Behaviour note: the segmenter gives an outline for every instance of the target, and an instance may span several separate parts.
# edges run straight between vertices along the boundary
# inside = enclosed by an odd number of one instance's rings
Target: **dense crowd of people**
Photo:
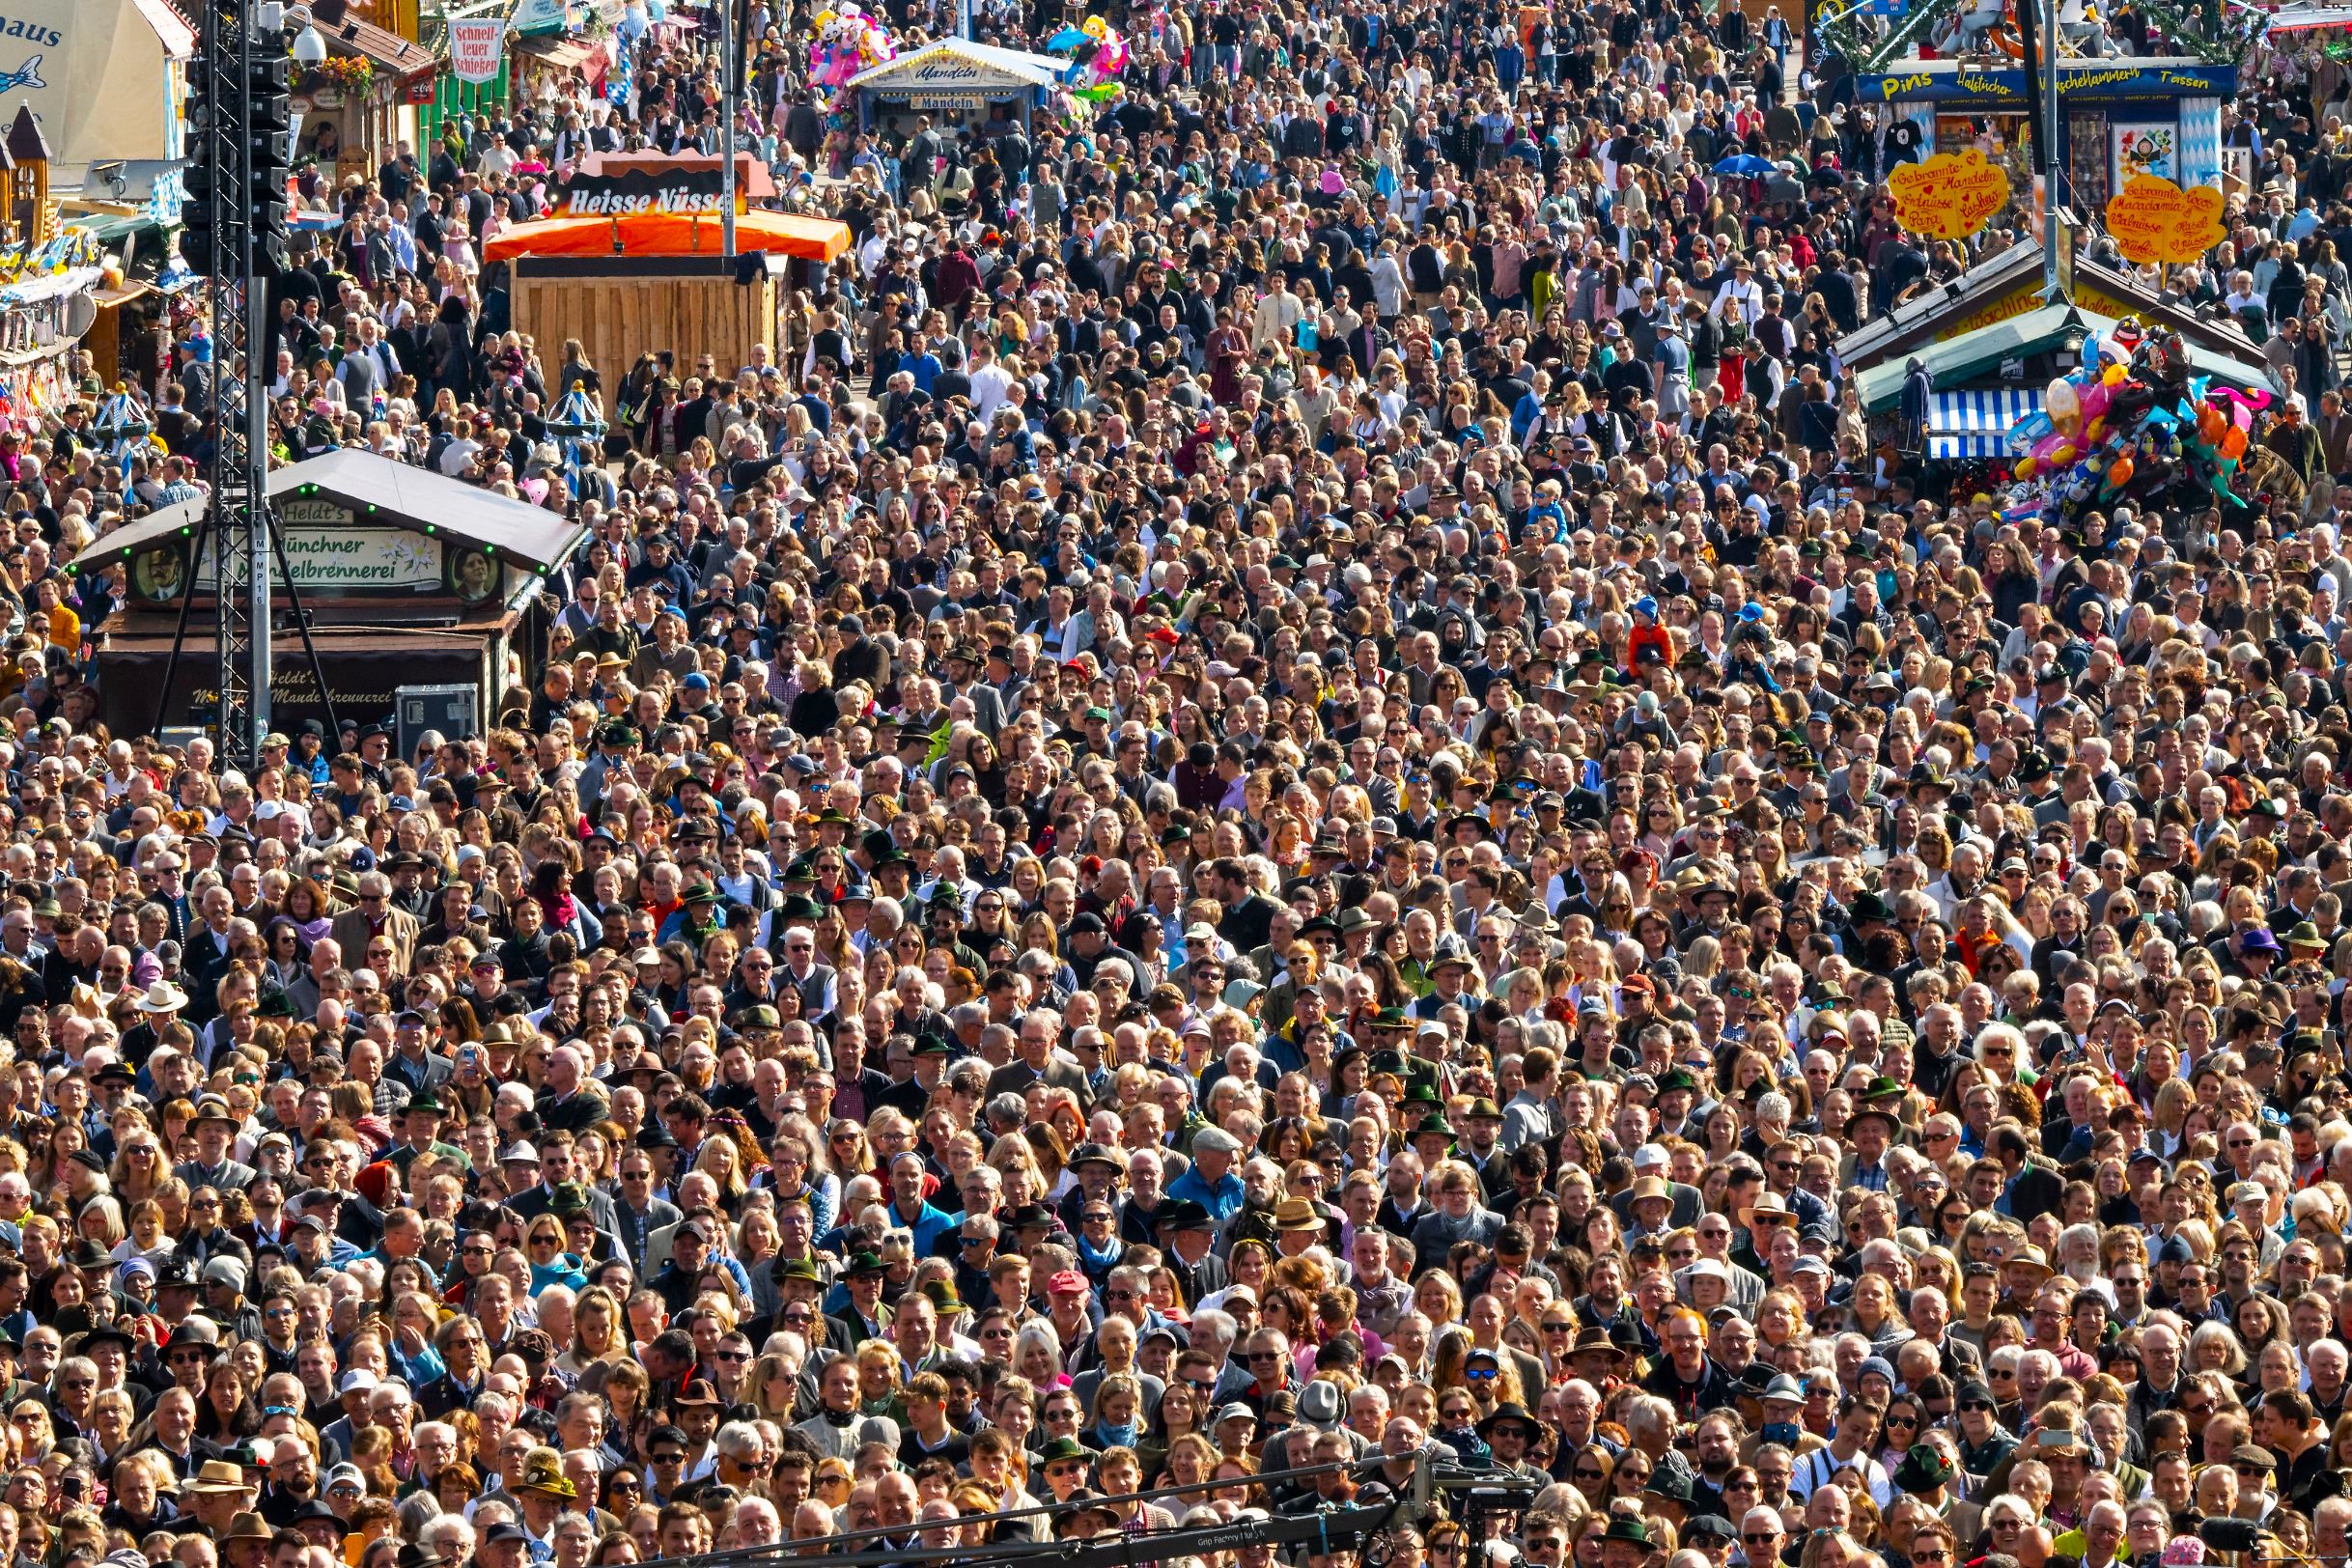
[[[7,860],[0,944],[0,1554],[19,1568],[588,1568],[773,1546],[882,1554],[1140,1535],[1409,1496],[1416,1470],[1488,1477],[1491,1497],[1294,1549],[1317,1567],[2183,1568],[2236,1552],[2334,1565],[2352,1550],[2352,1083],[2344,1060],[2352,732],[2342,681],[2352,418],[2292,398],[2263,439],[2309,499],[2189,511],[2114,506],[2064,531],[1933,483],[1842,371],[1837,340],[2018,231],[1933,246],[1895,228],[1880,181],[1906,148],[1778,7],[1179,4],[1111,13],[1132,52],[1114,100],[871,127],[808,90],[805,13],[750,7],[739,126],[793,206],[849,223],[850,254],[800,274],[776,345],[651,344],[627,367],[514,331],[489,240],[546,210],[586,152],[714,150],[726,99],[709,28],[628,8],[604,88],[554,79],[347,184],[306,172],[301,200],[333,219],[272,292],[277,453],[365,447],[585,519],[587,540],[549,578],[553,630],[477,737],[291,724],[251,762],[98,726],[86,651],[125,600],[120,569],[64,571],[90,540],[204,486],[224,365],[190,317],[152,386],[159,451],[114,461],[80,409],[0,445],[10,495]],[[2276,264],[2233,292],[2335,328],[2332,68],[2234,110],[2286,201],[2232,208],[2232,256]],[[979,37],[1034,46],[1067,18],[977,0]],[[1192,1568],[1268,1568],[1268,1547],[1197,1555],[1181,1540],[1134,1550]],[[957,25],[944,10],[883,8],[904,48]],[[2316,398],[2333,354],[2272,357]],[[598,443],[554,414],[579,393],[608,427]],[[2113,47],[2162,45],[2124,7]]]

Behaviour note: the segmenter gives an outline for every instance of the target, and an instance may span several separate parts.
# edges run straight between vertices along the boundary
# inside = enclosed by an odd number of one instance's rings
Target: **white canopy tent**
[[[1055,85],[1068,63],[1056,58],[958,39],[936,42],[863,71],[850,80],[851,88],[893,96],[927,96],[1001,97],[1026,89]]]
[[[893,125],[908,130],[914,116],[924,116],[940,125],[966,125],[985,119],[994,106],[1010,105],[1024,127],[1044,96],[1058,86],[1069,63],[1049,56],[948,38],[872,68],[851,79],[846,90],[855,93],[863,125]]]
[[[171,159],[182,155],[179,103],[185,93],[181,70],[197,46],[194,30],[163,0],[17,0],[0,21],[0,126],[14,120],[19,104],[29,104],[51,150],[53,170],[64,176],[97,162]]]

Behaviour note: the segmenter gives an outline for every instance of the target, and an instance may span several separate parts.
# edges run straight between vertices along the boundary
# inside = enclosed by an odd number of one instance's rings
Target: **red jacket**
[[[1627,672],[1632,673],[1640,663],[1639,654],[1646,647],[1657,649],[1662,664],[1670,665],[1674,657],[1670,635],[1663,626],[1654,622],[1648,625],[1638,627],[1631,633],[1627,655]]]

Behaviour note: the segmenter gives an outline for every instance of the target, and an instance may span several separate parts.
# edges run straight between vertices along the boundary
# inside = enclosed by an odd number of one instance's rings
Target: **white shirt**
[[[994,414],[1005,401],[1013,384],[1013,378],[998,362],[992,360],[989,364],[969,374],[974,408],[974,417],[985,424],[992,423]]]
[[[1752,277],[1743,285],[1736,277],[1722,285],[1712,310],[1719,318],[1729,319],[1728,305],[1736,305],[1740,311],[1743,323],[1752,328],[1762,313],[1763,291]]]

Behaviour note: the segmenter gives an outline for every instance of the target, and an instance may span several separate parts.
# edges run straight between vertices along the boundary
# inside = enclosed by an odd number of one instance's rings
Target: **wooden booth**
[[[725,258],[718,214],[646,210],[608,216],[556,218],[516,227],[490,240],[484,260],[509,265],[511,323],[547,349],[576,338],[612,383],[649,347],[670,348],[683,362],[706,350],[731,366],[750,363],[755,344],[775,350],[785,336],[779,315],[789,298],[761,258],[779,255],[828,264],[849,248],[849,230],[839,222],[764,211],[741,212],[737,222],[738,258]]]
[[[1857,381],[1866,409],[1882,416],[1889,431],[1910,358],[1918,357],[1936,382],[1926,429],[1930,461],[2002,458],[2008,428],[2040,408],[2043,389],[2069,350],[2078,350],[2086,331],[2107,332],[2124,318],[2180,334],[2198,373],[2242,389],[2266,384],[2261,352],[2233,323],[2202,318],[2179,300],[2154,293],[2129,273],[2082,251],[2073,226],[2060,229],[2059,300],[2045,300],[2042,244],[2030,240],[1981,260],[1945,287],[1908,300],[1842,337],[1837,344],[1840,364]]]
[[[912,134],[923,119],[944,129],[974,128],[995,118],[1030,130],[1035,110],[1059,90],[1068,60],[953,38],[925,45],[858,73],[849,82],[862,126],[898,141]]]
[[[587,529],[557,513],[360,450],[346,449],[276,470],[268,488],[338,717],[382,718],[392,714],[398,688],[420,686],[470,687],[486,719],[496,714],[513,668],[534,658],[548,630],[540,596],[546,577],[576,549]],[[191,559],[205,503],[189,502],[160,510],[108,533],[68,565],[69,572],[120,574],[127,588],[126,607],[94,630],[102,719],[117,734],[152,729],[183,592],[194,593],[189,633],[174,672],[166,721],[203,721],[216,699],[211,646],[213,562]],[[281,591],[271,684],[273,710],[284,725],[325,715],[316,680]]]
[[[294,96],[296,157],[314,159],[322,170],[332,170],[335,186],[350,176],[371,180],[403,140],[417,149],[418,105],[431,99],[440,62],[437,56],[415,42],[362,18],[348,0],[311,0],[314,21],[330,53],[324,65],[296,70]]]

